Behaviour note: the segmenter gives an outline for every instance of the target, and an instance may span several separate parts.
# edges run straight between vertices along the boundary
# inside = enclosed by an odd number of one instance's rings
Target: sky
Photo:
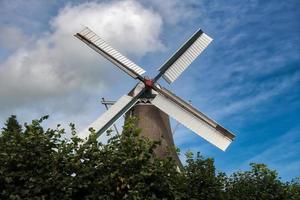
[[[10,115],[15,114],[22,123],[27,122],[45,115],[51,115],[45,126],[54,128],[56,124],[75,123],[79,131],[102,114],[106,110],[100,103],[101,96],[114,101],[126,93],[136,84],[135,80],[122,72],[73,36],[85,26],[89,27],[114,47],[146,70],[149,77],[155,76],[159,67],[199,28],[214,39],[208,47],[171,86],[160,79],[160,83],[184,99],[191,101],[192,105],[220,123],[236,135],[236,139],[224,153],[181,125],[177,126],[174,136],[175,143],[181,150],[181,158],[184,162],[184,151],[201,152],[202,156],[214,158],[217,169],[230,174],[235,171],[249,169],[249,162],[265,163],[272,169],[276,169],[283,180],[289,180],[300,175],[300,16],[300,1],[294,0],[278,1],[249,0],[245,1],[231,0],[226,1],[208,0],[167,0],[83,1],[72,1],[62,0],[52,1],[26,0],[0,0],[0,121],[2,125]],[[176,128],[176,122],[172,120],[172,127]]]

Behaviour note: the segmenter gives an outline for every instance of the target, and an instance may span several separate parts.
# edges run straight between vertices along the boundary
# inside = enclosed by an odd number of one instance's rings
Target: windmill
[[[139,82],[128,94],[123,96],[119,99],[101,116],[92,123],[78,135],[84,139],[88,137],[91,127],[95,130],[98,137],[109,128],[122,116],[126,113],[126,117],[133,114],[139,118],[138,125],[142,130],[142,135],[154,140],[163,139],[161,144],[155,152],[159,156],[165,156],[168,152],[169,147],[174,146],[174,143],[169,120],[169,116],[173,118],[180,123],[220,149],[224,151],[235,138],[233,134],[213,120],[165,88],[162,87],[156,82],[162,77],[170,84],[176,80],[182,73],[210,43],[212,39],[200,29],[189,38],[185,44],[180,47],[178,51],[173,54],[170,59],[165,62],[159,70],[159,73],[152,79],[142,76],[146,71],[121,54],[107,43],[89,28],[87,27],[74,35],[98,53],[110,61],[123,71],[133,78],[138,80]],[[180,162],[174,150],[171,155],[180,166]]]

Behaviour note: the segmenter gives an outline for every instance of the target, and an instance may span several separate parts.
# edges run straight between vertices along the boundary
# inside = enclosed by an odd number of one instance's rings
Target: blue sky
[[[244,1],[188,0],[183,2],[178,0],[155,1],[40,1],[36,0],[18,1],[1,0],[0,5],[0,118],[1,125],[10,114],[17,114],[22,122],[50,113],[50,119],[46,125],[53,126],[58,123],[67,124],[74,121],[80,130],[100,115],[104,110],[99,101],[102,96],[112,99],[116,99],[131,89],[136,82],[83,45],[71,35],[83,25],[87,25],[118,49],[145,69],[150,76],[154,76],[159,66],[197,29],[201,28],[215,40],[182,75],[175,83],[169,86],[161,80],[160,83],[170,89],[185,100],[191,100],[192,104],[222,124],[236,134],[236,139],[225,153],[219,150],[180,125],[174,134],[175,142],[184,152],[188,150],[199,151],[205,156],[214,158],[218,169],[230,173],[234,171],[248,169],[250,162],[266,163],[270,168],[277,170],[284,181],[300,175],[300,16],[300,2],[296,0],[279,1],[264,1],[254,0]],[[173,127],[177,123],[172,121]]]

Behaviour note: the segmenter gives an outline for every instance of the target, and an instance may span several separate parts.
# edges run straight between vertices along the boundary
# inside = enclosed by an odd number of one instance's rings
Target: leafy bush
[[[276,172],[268,169],[264,164],[251,164],[252,168],[250,171],[233,173],[229,178],[223,173],[217,173],[212,158],[205,159],[199,153],[195,158],[191,153],[187,153],[187,165],[179,171],[171,158],[158,158],[154,155],[153,151],[159,143],[139,136],[140,130],[134,127],[134,119],[129,119],[126,123],[122,134],[111,137],[105,145],[98,142],[93,132],[86,143],[77,137],[74,124],[70,124],[71,136],[70,140],[65,138],[66,131],[58,125],[55,129],[44,129],[40,124],[48,117],[44,117],[39,120],[33,120],[31,124],[25,124],[23,128],[17,121],[16,116],[11,116],[7,121],[0,136],[0,199],[209,199],[299,199],[300,185],[298,180],[287,183],[283,183],[279,180]]]

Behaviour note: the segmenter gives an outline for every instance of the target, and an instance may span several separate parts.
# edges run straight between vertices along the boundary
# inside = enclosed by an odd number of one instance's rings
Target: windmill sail
[[[113,48],[95,33],[90,29],[86,26],[84,29],[75,35],[75,37],[79,38],[81,40],[97,52],[103,56],[114,64],[122,70],[134,78],[138,78],[141,79],[141,75],[146,71],[140,67]]]
[[[225,152],[226,149],[233,140],[235,136],[227,130],[211,119],[204,114],[200,112],[194,108],[192,106],[173,94],[169,91],[165,89],[159,89],[156,97],[152,100],[152,104],[154,105],[167,114],[172,117],[179,122],[209,142],[213,144]]]
[[[199,30],[173,55],[171,57],[159,70],[158,74],[153,80],[142,76],[145,71],[140,67],[114,49],[90,29],[86,27],[80,32],[74,35],[90,47],[110,61],[122,70],[132,77],[141,81],[136,88],[132,90],[129,94],[122,97],[113,105],[99,118],[79,134],[80,138],[86,139],[90,133],[89,129],[93,128],[99,136],[115,123],[120,117],[128,111],[131,107],[135,105],[139,98],[147,99],[149,101],[155,106],[187,127],[203,138],[224,151],[234,139],[235,136],[216,122],[181,99],[166,89],[160,87],[160,86],[154,83],[162,76],[168,83],[174,82],[183,72],[201,53],[211,43],[212,39],[201,30]],[[145,115],[150,115],[146,111]]]
[[[92,128],[96,131],[97,137],[98,137],[109,128],[124,114],[137,102],[141,94],[143,94],[144,90],[142,90],[139,94],[134,97],[127,95],[122,96],[118,101],[114,104],[102,115],[91,124],[85,129],[81,132],[79,133],[79,137],[83,139],[86,139],[90,133],[90,128]]]
[[[155,79],[155,81],[159,79],[162,76],[169,84],[175,81],[183,72],[197,57],[210,43],[213,39],[206,34],[201,30],[198,30],[177,52],[159,69],[160,73],[158,75]]]

